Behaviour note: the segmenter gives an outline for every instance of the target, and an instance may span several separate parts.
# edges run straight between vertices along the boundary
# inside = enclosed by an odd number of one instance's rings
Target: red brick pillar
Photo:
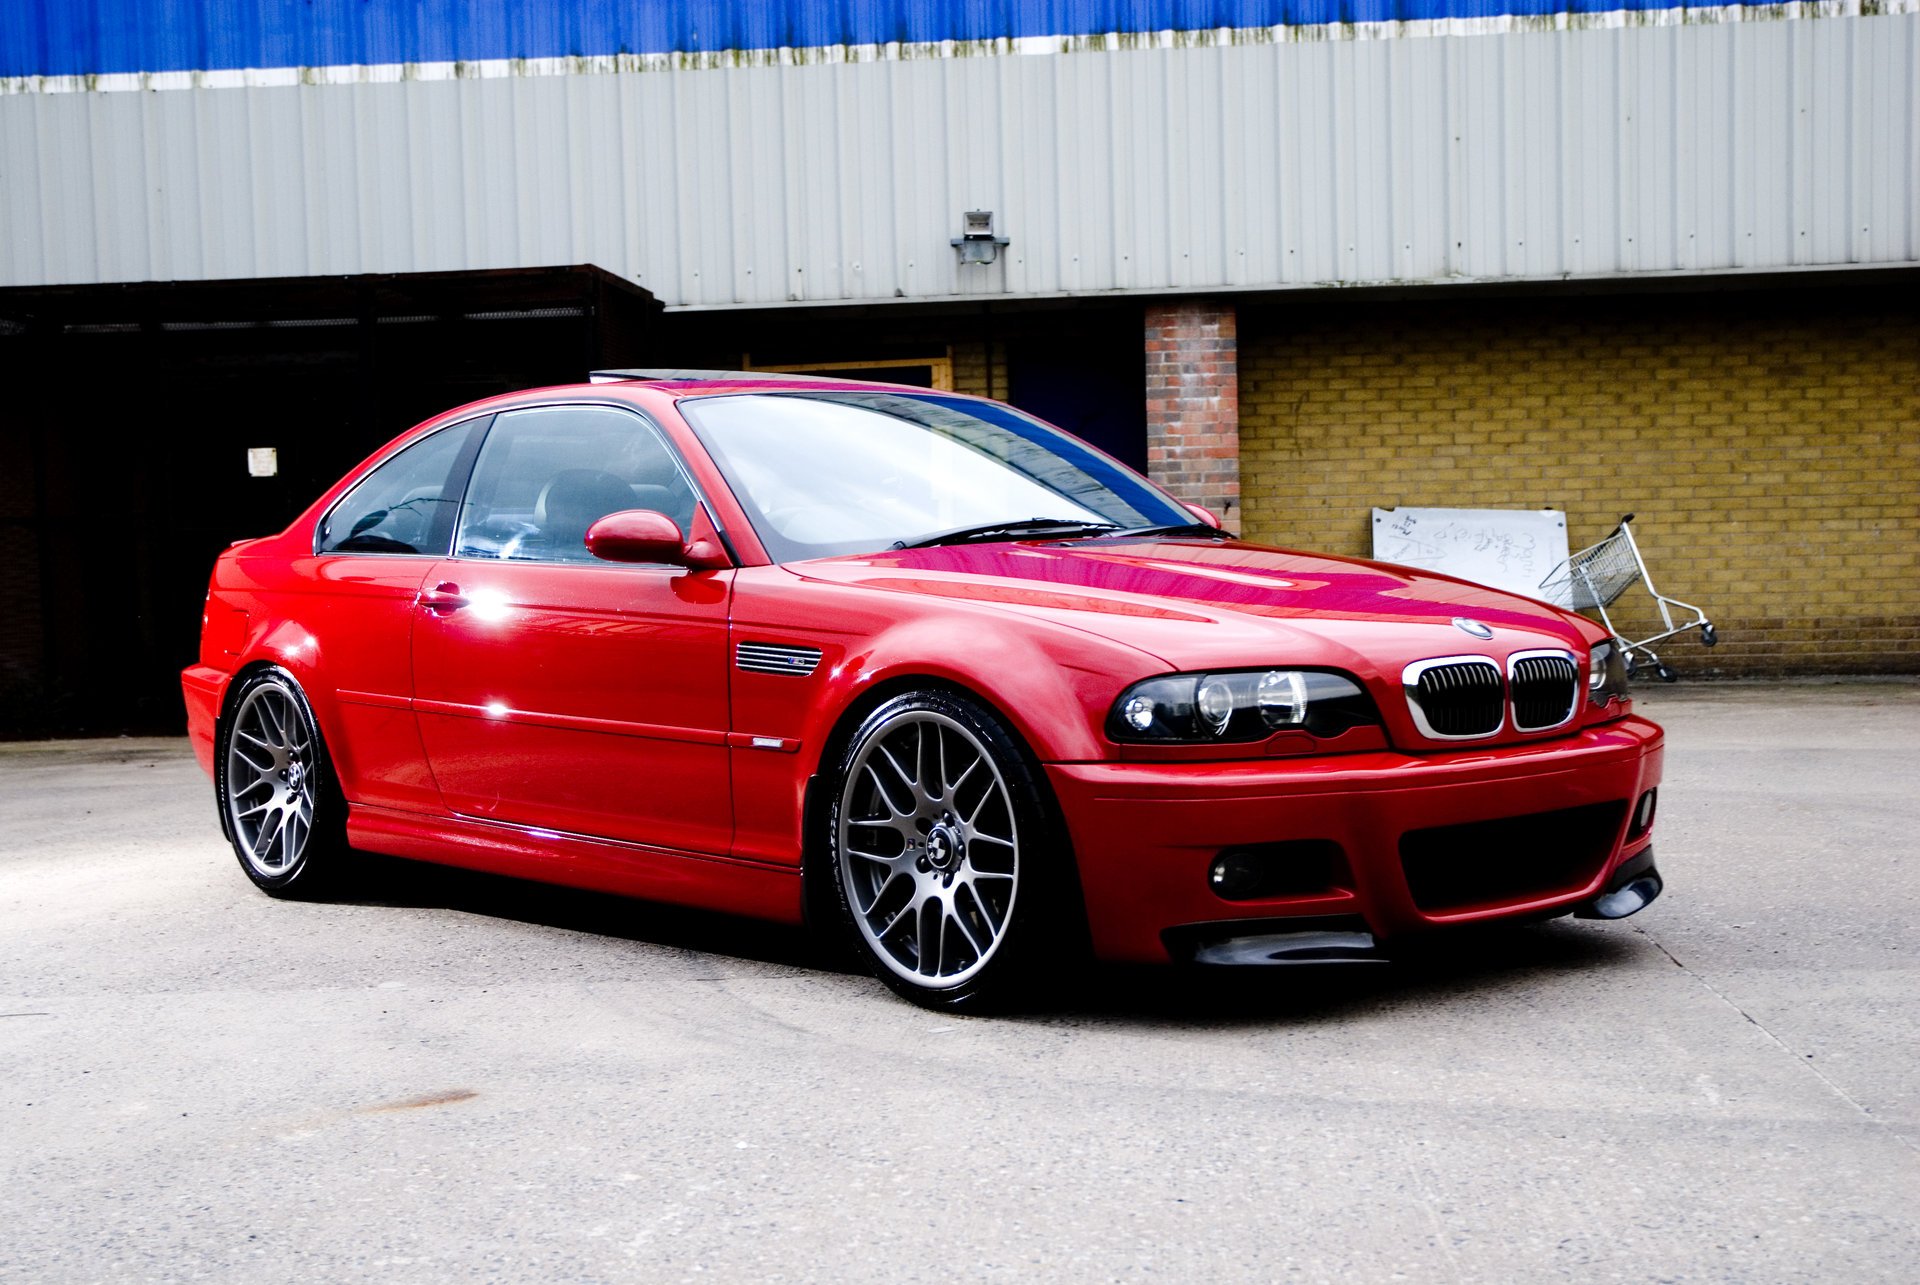
[[[1147,305],[1145,319],[1148,475],[1183,501],[1201,504],[1216,512],[1230,531],[1240,531],[1240,502],[1236,312],[1231,304],[1210,299]]]

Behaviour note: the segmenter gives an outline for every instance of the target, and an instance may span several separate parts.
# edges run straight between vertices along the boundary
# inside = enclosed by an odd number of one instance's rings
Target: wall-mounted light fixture
[[[1009,244],[1008,238],[995,235],[993,227],[993,211],[971,210],[963,213],[963,234],[951,240],[950,244],[957,249],[961,264],[989,265],[996,261],[999,248]]]

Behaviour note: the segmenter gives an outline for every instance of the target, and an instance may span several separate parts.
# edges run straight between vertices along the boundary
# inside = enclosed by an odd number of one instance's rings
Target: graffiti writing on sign
[[[1564,514],[1550,510],[1476,510],[1400,508],[1374,511],[1374,558],[1435,571],[1495,587],[1539,596],[1541,581],[1565,559],[1567,552]]]

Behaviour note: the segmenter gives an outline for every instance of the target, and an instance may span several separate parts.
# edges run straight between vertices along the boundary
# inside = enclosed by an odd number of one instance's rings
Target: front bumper
[[[1611,887],[1613,873],[1648,850],[1652,831],[1628,836],[1635,802],[1660,781],[1664,738],[1655,723],[1631,716],[1551,742],[1416,755],[1387,751],[1318,758],[1224,762],[1050,764],[1046,769],[1074,844],[1095,952],[1104,959],[1153,962],[1192,957],[1191,944],[1236,921],[1279,933],[1295,918],[1306,929],[1345,924],[1384,940],[1452,923],[1543,917],[1574,910]],[[1322,886],[1289,888],[1283,895],[1227,900],[1213,892],[1207,872],[1221,852],[1293,841],[1339,845]]]

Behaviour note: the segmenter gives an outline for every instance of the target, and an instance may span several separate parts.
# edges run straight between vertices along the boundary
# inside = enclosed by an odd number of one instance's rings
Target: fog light
[[[1263,878],[1262,864],[1250,853],[1238,850],[1229,850],[1220,854],[1211,864],[1208,879],[1211,890],[1217,895],[1230,900],[1250,899],[1259,889]]]
[[[1653,823],[1657,808],[1657,789],[1650,789],[1641,796],[1636,806],[1628,839],[1636,839],[1649,831]]]
[[[1324,896],[1337,890],[1352,888],[1351,873],[1341,846],[1333,840],[1306,839],[1244,845],[1221,850],[1208,869],[1208,881],[1211,891],[1226,901],[1242,901]]]

